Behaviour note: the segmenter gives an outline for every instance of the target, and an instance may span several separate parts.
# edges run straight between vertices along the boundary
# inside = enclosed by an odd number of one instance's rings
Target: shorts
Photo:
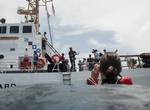
[[[34,65],[37,65],[37,62],[33,62]]]

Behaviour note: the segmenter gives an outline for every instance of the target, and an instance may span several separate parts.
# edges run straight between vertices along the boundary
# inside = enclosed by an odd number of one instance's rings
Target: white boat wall
[[[19,86],[32,85],[37,84],[41,84],[56,83],[63,84],[62,74],[60,73],[33,73],[35,74],[31,73],[33,74],[29,73],[10,73],[6,74],[0,74],[0,89],[5,88],[7,88]]]
[[[47,70],[48,62],[46,62],[45,53],[46,53],[50,56],[54,55],[55,54],[59,54],[56,49],[52,46],[52,42],[50,43],[47,41],[46,34],[41,34],[39,31],[39,25],[40,27],[39,18],[39,8],[41,5],[47,7],[47,3],[50,2],[54,2],[50,0],[28,0],[28,8],[26,9],[18,9],[17,13],[25,16],[25,21],[20,23],[5,23],[6,20],[3,17],[0,21],[0,74],[0,84],[7,88],[8,87],[20,85],[24,85],[41,83],[45,83],[62,82],[61,78],[63,77],[62,73],[51,73],[47,72]],[[35,71],[37,72],[33,72],[33,56],[35,50],[40,56],[39,58],[42,62],[42,64],[38,63],[39,65],[38,70]],[[28,62],[24,62],[26,55],[28,58]],[[48,24],[49,22],[50,18],[49,20],[48,18]],[[50,29],[50,24],[49,27],[49,31]],[[51,35],[50,31],[49,34]]]
[[[25,21],[24,22],[16,23],[4,23],[6,22],[5,18],[2,18],[0,21],[1,22],[0,27],[0,72],[11,71],[22,71],[23,69],[27,69],[27,71],[31,70],[33,69],[33,65],[32,63],[34,51],[36,51],[40,57],[41,60],[43,64],[37,69],[41,70],[45,70],[47,67],[47,62],[45,62],[45,53],[46,53],[50,56],[54,55],[55,54],[59,54],[55,48],[53,46],[51,32],[50,22],[49,15],[50,15],[47,9],[47,3],[50,2],[53,4],[53,1],[51,0],[28,0],[27,2],[28,4],[27,9],[23,8],[18,8],[17,13],[20,15],[24,15],[25,19]],[[47,12],[47,15],[48,19],[47,19],[49,34],[51,40],[50,43],[49,43],[47,39],[46,32],[43,33],[39,32],[40,23],[39,18],[40,20],[40,14],[39,12],[40,6],[44,6]],[[25,65],[24,61],[23,63],[23,58],[26,56],[24,55],[28,56],[29,60],[28,64]]]
[[[37,34],[35,30],[34,24],[32,23],[18,23],[14,24],[0,24],[0,31],[1,29],[0,36],[0,55],[4,57],[0,59],[0,70],[3,71],[8,70],[6,71],[16,70],[20,70],[19,64],[20,66],[20,61],[24,58],[25,54],[29,54],[28,55],[31,59],[33,55],[34,50],[40,53],[41,53],[42,50],[41,47],[42,44],[41,43],[43,35]],[[24,50],[27,49],[27,52]]]

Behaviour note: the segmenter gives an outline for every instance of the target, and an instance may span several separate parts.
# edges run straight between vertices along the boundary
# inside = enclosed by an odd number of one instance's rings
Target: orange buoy
[[[26,56],[23,60],[23,61],[20,62],[20,68],[23,69],[31,69],[31,62],[29,58],[27,57]]]

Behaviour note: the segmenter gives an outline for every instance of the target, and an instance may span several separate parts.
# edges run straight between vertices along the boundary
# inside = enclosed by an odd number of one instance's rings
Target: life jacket
[[[124,76],[120,78],[117,82],[117,84],[119,84],[132,85],[133,83],[133,82],[131,78],[127,76]]]
[[[120,79],[116,78],[109,79],[107,78],[108,79],[103,79],[101,84],[119,84],[132,85],[133,83],[132,79],[130,77],[126,76],[121,76],[123,77],[118,78]]]

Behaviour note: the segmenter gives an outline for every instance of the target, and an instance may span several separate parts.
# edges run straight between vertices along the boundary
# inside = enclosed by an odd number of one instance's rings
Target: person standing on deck
[[[64,64],[65,64],[65,60],[66,60],[63,52],[60,57],[60,61]]]
[[[37,67],[38,59],[38,55],[36,51],[34,51],[33,60],[33,71],[37,71]]]
[[[93,49],[92,52],[94,55],[95,59],[95,63],[98,63],[100,61],[100,57],[97,49]]]
[[[88,66],[88,70],[91,71],[92,71],[94,64],[94,60],[91,55],[90,53],[88,59],[87,57]]]
[[[69,57],[71,65],[71,71],[76,71],[75,66],[76,68],[75,63],[76,57],[75,57],[77,54],[78,53],[71,48],[73,47],[70,47],[70,50],[68,54],[69,54]]]

